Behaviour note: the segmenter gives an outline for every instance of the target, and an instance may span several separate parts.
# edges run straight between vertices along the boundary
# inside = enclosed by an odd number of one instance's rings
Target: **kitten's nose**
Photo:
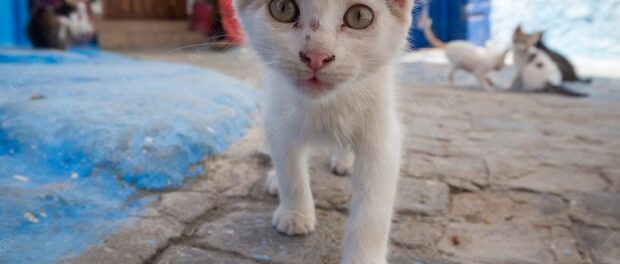
[[[299,54],[301,61],[305,63],[309,68],[315,71],[317,71],[321,69],[327,65],[335,60],[335,55],[330,55],[325,53],[313,51],[305,52],[301,51]]]

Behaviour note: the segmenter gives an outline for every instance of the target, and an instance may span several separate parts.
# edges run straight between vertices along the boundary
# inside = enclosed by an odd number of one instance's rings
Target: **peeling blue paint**
[[[129,216],[139,213],[140,209],[157,197],[133,198],[137,189],[161,190],[179,188],[186,177],[196,176],[201,170],[187,170],[207,154],[224,151],[232,141],[242,136],[256,108],[255,100],[256,92],[242,83],[212,71],[181,64],[140,61],[96,50],[87,49],[68,52],[52,51],[39,51],[4,48],[0,53],[0,263],[54,263],[77,255],[112,232]]]

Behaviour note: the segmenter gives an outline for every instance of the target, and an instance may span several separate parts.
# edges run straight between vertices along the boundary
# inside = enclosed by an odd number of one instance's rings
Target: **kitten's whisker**
[[[246,74],[251,71],[256,71],[257,75],[262,76],[260,73],[262,72],[260,66],[267,67],[268,65],[275,64],[281,62],[278,60],[274,61],[266,62],[257,62],[258,65],[249,65],[240,69],[237,71],[233,72],[233,75],[238,78],[243,78],[241,79],[247,80],[247,78]],[[252,82],[258,82],[255,78],[250,78]],[[258,85],[258,83],[255,84]]]
[[[197,47],[206,46],[210,46],[216,44],[222,45],[221,44],[227,45],[227,47],[240,46],[236,43],[225,41],[210,41],[208,42],[204,42],[202,43],[185,46],[173,49],[164,53],[164,55],[169,55],[176,52],[190,48]],[[216,37],[224,37],[227,35],[221,35],[219,36],[213,36]]]
[[[205,42],[207,43],[203,43],[191,45],[186,46],[174,49],[164,53],[164,54],[162,55],[167,56],[178,51],[184,50],[185,49],[194,47],[207,46],[211,44],[213,44],[209,42]]]

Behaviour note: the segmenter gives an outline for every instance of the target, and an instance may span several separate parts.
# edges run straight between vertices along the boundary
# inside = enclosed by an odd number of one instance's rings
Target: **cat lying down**
[[[517,68],[517,74],[508,90],[512,91],[533,92],[550,93],[576,97],[584,97],[588,94],[573,91],[563,86],[563,81],[580,81],[588,84],[589,80],[582,80],[578,78],[572,64],[565,58],[557,53],[552,52],[543,45],[541,39],[543,33],[525,34],[519,25],[513,35],[513,51],[515,64]],[[543,48],[538,48],[542,45]]]
[[[573,66],[568,60],[559,54],[548,49],[541,40],[542,33],[524,34],[519,26],[514,33],[513,42],[514,58],[517,69],[517,74],[511,86],[505,90],[513,91],[551,93],[575,97],[583,97],[588,95],[573,91],[563,86],[563,81],[574,81],[586,82],[590,81],[578,78]],[[432,20],[424,15],[420,21],[424,24],[424,34],[428,41],[435,47],[445,49],[446,56],[450,63],[449,81],[454,86],[454,75],[456,71],[463,70],[475,76],[482,88],[488,91],[494,91],[493,83],[486,75],[492,71],[502,70],[508,50],[498,51],[488,48],[482,48],[466,41],[453,41],[446,43],[438,39],[432,30]]]

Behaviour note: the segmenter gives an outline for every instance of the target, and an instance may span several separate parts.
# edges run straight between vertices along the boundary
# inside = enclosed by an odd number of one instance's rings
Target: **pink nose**
[[[334,61],[336,57],[334,56],[336,55],[330,55],[325,53],[313,51],[305,52],[301,51],[299,54],[301,61],[305,63],[308,67],[314,71],[317,71],[323,68],[328,64]]]

